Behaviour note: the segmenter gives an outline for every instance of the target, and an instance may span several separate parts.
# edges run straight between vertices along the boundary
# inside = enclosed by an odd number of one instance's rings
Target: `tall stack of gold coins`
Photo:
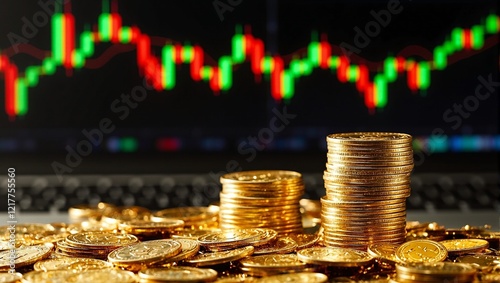
[[[376,132],[361,132],[359,133],[348,133],[332,134],[327,137],[328,151],[326,169],[324,176],[326,195],[321,199],[322,207],[321,212],[324,242],[325,246],[349,248],[364,250],[372,243],[385,243],[402,244],[405,239],[406,211],[406,199],[410,193],[410,174],[413,168],[412,138],[409,134]]]
[[[222,189],[220,196],[219,227],[224,230],[243,228],[272,228],[280,234],[295,233],[300,233],[303,231],[299,201],[304,192],[304,185],[301,174],[293,171],[267,170],[263,171],[248,171],[224,174],[221,178]]]

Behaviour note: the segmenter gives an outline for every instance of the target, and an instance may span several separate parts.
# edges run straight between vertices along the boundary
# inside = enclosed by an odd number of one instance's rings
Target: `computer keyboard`
[[[216,177],[206,175],[83,175],[67,177],[60,183],[55,176],[43,175],[34,176],[17,176],[15,197],[17,209],[26,212],[43,212],[56,211],[65,212],[73,205],[85,203],[96,204],[100,202],[106,202],[118,205],[134,205],[143,206],[153,210],[183,206],[204,206],[219,200],[220,186]],[[413,174],[411,186],[412,190],[411,195],[407,200],[407,210],[412,211],[460,211],[464,212],[473,211],[492,211],[500,213],[500,177],[497,173],[485,174],[461,174]],[[321,174],[304,174],[304,180],[306,188],[303,198],[318,199],[324,195],[325,191]],[[7,188],[7,177],[1,177],[0,182],[1,188]],[[1,189],[0,194],[1,199],[7,199],[7,189]],[[7,202],[0,202],[0,211],[7,211]]]

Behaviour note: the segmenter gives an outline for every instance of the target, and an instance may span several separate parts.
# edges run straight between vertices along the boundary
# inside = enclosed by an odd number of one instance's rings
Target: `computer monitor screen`
[[[54,0],[26,1],[6,0],[1,3],[0,48],[0,131],[0,152],[4,157],[2,163],[22,166],[27,173],[72,173],[126,171],[145,172],[185,170],[192,171],[227,170],[228,161],[235,159],[234,168],[277,167],[281,165],[315,171],[324,167],[324,163],[309,160],[307,156],[319,156],[325,160],[326,135],[337,132],[370,131],[406,132],[414,135],[415,164],[424,164],[436,156],[451,156],[464,162],[463,156],[488,156],[486,170],[493,170],[491,159],[500,149],[498,129],[499,56],[498,37],[500,23],[496,1],[422,1],[400,0],[377,1],[269,0],[108,1]]]

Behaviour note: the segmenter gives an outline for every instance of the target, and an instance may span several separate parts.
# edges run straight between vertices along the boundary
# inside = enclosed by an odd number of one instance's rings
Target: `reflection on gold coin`
[[[462,263],[446,262],[436,262],[432,263],[415,263],[404,265],[396,265],[396,280],[399,282],[464,282],[473,282],[476,271],[473,267]]]
[[[23,246],[19,248],[15,249],[15,253],[14,262],[16,268],[18,268],[29,265],[33,264],[38,261],[47,258],[53,250],[54,246],[53,244],[48,243],[46,244],[37,245],[31,246]],[[10,268],[11,262],[11,258],[12,254],[11,250],[9,250],[0,252],[0,270],[6,270]]]
[[[17,272],[13,273],[0,273],[0,283],[15,283],[20,282],[20,281],[22,278],[22,274]]]
[[[488,241],[481,239],[453,239],[451,240],[445,240],[440,242],[447,250],[449,255],[458,255],[468,253],[478,252],[482,250],[487,249],[489,245]]]
[[[111,252],[108,256],[108,261],[118,266],[133,265],[148,265],[165,260],[178,254],[181,252],[181,244],[175,240],[167,239],[160,240],[156,240],[146,241],[122,247]]]
[[[34,270],[38,271],[61,270],[77,270],[100,269],[106,269],[111,268],[114,266],[110,263],[102,260],[89,258],[61,258],[57,259],[48,259],[41,261],[36,262],[34,265]]]
[[[327,282],[328,278],[325,274],[320,273],[304,272],[299,273],[295,273],[276,275],[271,276],[262,278],[259,282],[264,283],[273,283],[290,282],[305,283],[303,282],[312,283],[320,283]]]
[[[197,255],[190,258],[186,260],[186,263],[191,264],[197,266],[210,266],[229,262],[239,260],[253,254],[254,250],[254,246],[246,246],[246,247],[224,251],[216,252],[209,252]]]
[[[69,244],[81,246],[116,246],[120,246],[132,244],[138,242],[137,236],[126,234],[119,234],[104,232],[83,232],[81,233],[74,234],[67,236],[66,240]]]
[[[177,266],[179,267],[163,268],[150,268],[143,270],[138,273],[139,277],[142,279],[150,280],[154,282],[207,282],[214,281],[217,277],[217,273],[214,269]]]
[[[297,255],[300,260],[307,263],[333,266],[346,267],[362,266],[370,263],[374,260],[369,254],[365,252],[352,249],[341,248],[333,247],[315,247],[303,249],[297,252]]]

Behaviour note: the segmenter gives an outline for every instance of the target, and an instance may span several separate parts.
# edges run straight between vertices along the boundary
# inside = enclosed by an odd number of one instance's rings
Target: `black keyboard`
[[[60,183],[55,176],[16,176],[16,209],[26,212],[66,212],[70,206],[83,203],[96,204],[100,202],[106,202],[118,205],[134,205],[143,206],[153,210],[158,210],[171,207],[192,206],[205,206],[219,200],[220,185],[218,178],[205,175],[84,175],[67,177]],[[460,211],[464,212],[480,210],[500,213],[500,177],[497,173],[485,174],[459,174],[412,174],[412,194],[407,200],[407,210],[412,211]],[[318,199],[325,194],[321,174],[304,174],[304,181],[307,188],[303,198]],[[1,199],[7,200],[7,177],[1,177],[0,183],[3,188],[0,192]],[[0,211],[7,211],[7,201],[1,201],[0,206]]]

